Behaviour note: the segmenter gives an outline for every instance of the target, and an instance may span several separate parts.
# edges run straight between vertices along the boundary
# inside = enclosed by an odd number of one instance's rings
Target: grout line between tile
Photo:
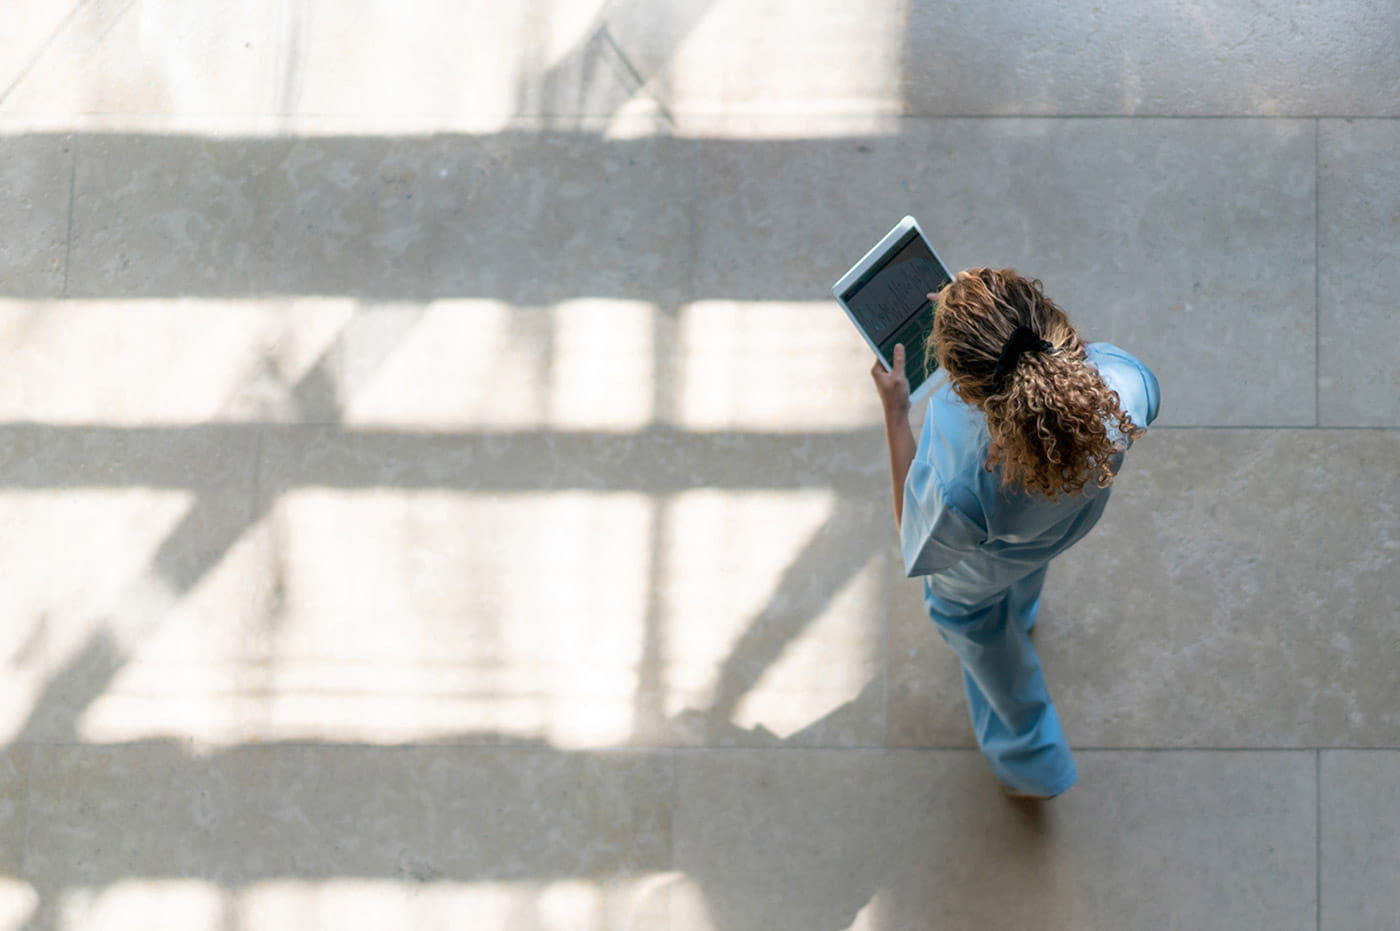
[[[869,745],[847,746],[820,745],[800,746],[774,744],[770,745],[721,745],[658,747],[629,747],[607,748],[619,750],[694,752],[776,751],[791,752],[818,751],[891,751],[925,753],[967,752],[978,753],[978,748],[972,745],[882,746]],[[1214,746],[1168,747],[1101,747],[1076,745],[1072,748],[1075,752],[1096,753],[1277,753],[1298,754],[1314,751],[1314,747],[1218,747]],[[1347,751],[1400,751],[1400,747],[1346,747]]]
[[[1321,885],[1322,869],[1322,849],[1321,845],[1322,823],[1321,794],[1321,747],[1315,751],[1315,799],[1316,805],[1315,816],[1315,891],[1316,925],[1317,931],[1321,931],[1322,903],[1322,889]]]
[[[1302,122],[1324,118],[1384,122],[1400,121],[1400,115],[1360,115],[1304,113],[1298,114],[1159,114],[1025,113],[946,113],[831,111],[811,110],[800,111],[692,110],[683,107],[667,109],[671,117],[698,119],[847,119],[853,121],[867,122],[872,118],[904,121],[925,120],[986,120],[1025,121],[1040,120],[1110,121],[1193,120],[1271,122]],[[572,112],[516,112],[504,118],[512,121],[597,119],[604,120],[615,114],[605,112],[576,111]],[[285,118],[341,118],[341,113],[279,113],[273,115]]]
[[[1315,411],[1315,425],[1321,426],[1320,419],[1320,268],[1320,119],[1314,119],[1314,303],[1315,327],[1314,339],[1315,357],[1314,361]]]
[[[265,444],[266,429],[262,428],[255,431],[254,456],[252,483],[252,501],[250,509],[250,515],[256,515],[262,503],[263,481],[263,464]],[[269,511],[275,503],[269,502]]]
[[[865,751],[954,752],[980,752],[977,747],[970,744],[958,745],[903,745],[885,746],[864,744],[847,746],[815,745],[754,744],[750,745],[679,745],[667,746],[621,745],[562,751],[556,748],[520,747],[521,749],[539,749],[549,752],[578,752],[583,753],[622,752],[647,752],[656,753],[724,751]],[[1071,748],[1076,752],[1109,753],[1278,753],[1298,754],[1314,751],[1314,746],[1260,747],[1185,746],[1181,747],[1105,746],[1075,746]],[[1332,749],[1353,753],[1365,752],[1400,753],[1400,746],[1371,746],[1359,747],[1347,746]],[[519,747],[514,744],[460,744],[463,749],[494,749]],[[427,746],[438,746],[442,744],[423,744]]]
[[[667,117],[698,120],[743,119],[845,120],[867,123],[873,118],[902,121],[957,120],[1002,121],[1196,121],[1301,122],[1328,119],[1375,122],[1398,122],[1400,115],[1316,114],[1263,115],[1259,114],[1054,114],[939,113],[832,111],[811,110],[799,111],[691,110],[667,108],[665,116],[658,110],[655,116],[664,123]],[[500,129],[519,128],[529,130],[534,123],[582,120],[604,122],[616,116],[615,111],[585,111],[558,112],[462,113],[463,119],[474,116],[489,120],[493,131],[504,121]],[[91,120],[170,120],[170,114],[157,111],[111,111],[91,110],[75,112],[74,117]],[[250,117],[262,116],[280,120],[343,121],[353,118],[351,113],[277,110],[269,113],[235,114]],[[471,123],[456,128],[434,124],[428,128],[405,126],[390,129],[404,136],[424,136],[442,133],[480,134],[483,130]],[[55,133],[104,132],[103,128],[67,126],[53,129]],[[205,126],[190,124],[175,131],[197,135],[205,130]],[[0,113],[0,121],[25,114]],[[210,128],[227,135],[226,128],[217,125]],[[262,134],[250,130],[246,135],[258,139]],[[130,131],[149,132],[155,131],[142,127]],[[540,126],[539,129],[559,129],[559,126]],[[667,124],[668,133],[676,128]],[[355,133],[339,132],[341,136]]]
[[[1157,747],[1105,747],[1076,747],[1072,748],[1077,751],[1094,752],[1176,753],[1207,752],[1255,753],[1300,753],[1309,751],[1314,748],[1303,746],[1280,746],[1258,747],[1210,746]]]
[[[22,875],[29,876],[33,874],[29,864],[30,855],[30,844],[31,814],[33,807],[33,771],[35,764],[35,756],[34,745],[18,745],[25,755],[24,761],[25,769],[23,800],[24,809],[23,816],[24,820],[21,838],[20,867]]]
[[[667,870],[674,875],[680,872],[677,859],[677,837],[681,828],[679,782],[679,766],[678,757],[673,748],[668,754],[671,764],[672,786],[668,839]],[[665,917],[665,928],[669,931],[675,925],[676,892],[674,883],[668,883],[665,894],[666,898],[664,911]]]
[[[796,752],[819,752],[980,753],[979,748],[971,745],[888,746],[869,744],[847,746],[825,745],[614,745],[563,748],[548,745],[501,742],[492,743],[425,740],[394,743],[362,743],[351,740],[333,741],[301,739],[289,739],[281,741],[233,741],[226,746],[266,752],[288,749],[318,749],[351,747],[365,752],[392,752],[421,749],[443,749],[466,752],[489,752],[510,751],[556,755],[596,755],[609,754],[666,755],[674,761],[680,753],[771,751]],[[1170,747],[1127,747],[1073,746],[1075,753],[1143,753],[1166,754],[1211,753],[1321,753],[1317,747],[1224,747],[1212,746]],[[109,746],[122,746],[121,742],[109,743],[67,739],[28,739],[12,746],[32,751],[34,747],[99,750]],[[1333,751],[1349,753],[1400,753],[1400,745],[1388,746],[1351,746],[1328,748]]]
[[[1356,120],[1391,121],[1400,120],[1400,115],[1376,115],[1364,116],[1308,113],[1298,114],[1166,114],[1153,113],[1133,114],[1072,114],[942,114],[906,112],[888,115],[900,119],[966,119],[989,120],[1048,120],[1052,119],[1075,120],[1221,120],[1274,122],[1318,120],[1322,118]],[[677,112],[681,115],[703,115],[698,113],[689,114],[682,110]],[[730,114],[716,113],[715,116],[725,116]],[[855,119],[861,114],[849,114]],[[784,114],[770,114],[767,116],[781,116]],[[824,114],[812,114],[818,118]],[[732,114],[746,116],[751,114]],[[847,114],[830,114],[836,116]]]
[[[71,134],[71,138],[69,200],[67,214],[65,240],[65,248],[61,294],[65,300],[69,295],[69,286],[74,208],[76,197],[76,171],[79,154],[79,139],[77,134]]]
[[[668,757],[670,764],[671,789],[670,810],[670,821],[668,827],[668,853],[667,868],[672,871],[676,870],[676,840],[679,805],[679,782],[677,754],[670,750]],[[669,919],[669,902],[668,904],[668,921]]]
[[[274,429],[283,432],[335,432],[347,435],[368,437],[431,436],[435,438],[504,441],[533,438],[545,434],[570,440],[623,440],[655,433],[671,438],[712,439],[716,437],[744,438],[757,437],[798,440],[839,440],[869,433],[874,427],[867,425],[844,429],[799,431],[788,433],[742,429],[726,430],[690,429],[661,424],[624,432],[542,427],[515,429],[465,428],[458,431],[436,431],[411,425],[403,430],[378,424],[350,424],[326,421],[237,420],[215,422],[207,425],[223,430]],[[1397,432],[1400,428],[1398,423],[1393,425],[1153,425],[1149,432],[1232,431],[1321,432]],[[155,434],[181,429],[188,425],[175,422],[133,425],[83,421],[74,423],[36,422],[60,430],[78,428],[108,431]],[[0,430],[34,428],[36,421],[0,420]]]
[[[1297,425],[1206,425],[1152,426],[1149,431],[1171,431],[1175,432],[1198,431],[1303,431],[1307,432],[1378,431],[1382,432],[1400,430],[1400,425],[1354,425],[1350,426],[1336,425],[1299,424]]]
[[[1354,120],[1399,121],[1400,116],[1346,116],[1314,114],[1279,115],[1229,114],[1135,114],[969,114],[965,115],[904,113],[893,115],[900,119],[1039,120],[1110,121],[1238,121],[1261,122],[1302,122],[1324,118],[1333,118]]]
[[[881,713],[882,717],[880,731],[881,736],[880,745],[887,748],[890,744],[890,727],[889,704],[890,680],[892,665],[892,658],[890,649],[892,618],[894,607],[894,585],[889,583],[893,576],[887,571],[881,574],[886,581],[882,610],[881,638],[882,664],[882,702]]]
[[[975,745],[922,745],[885,747],[873,744],[845,746],[829,745],[629,745],[625,744],[571,747],[566,748],[534,743],[502,742],[493,743],[428,740],[391,743],[372,743],[349,740],[288,739],[269,741],[237,741],[215,745],[259,750],[337,748],[352,746],[357,750],[387,752],[410,749],[448,749],[466,751],[493,751],[508,750],[559,755],[582,754],[672,754],[680,752],[774,750],[799,752],[812,751],[980,752]],[[1218,752],[1245,753],[1302,753],[1319,751],[1315,746],[1250,747],[1193,746],[1171,747],[1115,746],[1073,746],[1075,752],[1112,753],[1195,753]],[[25,739],[11,747],[35,748],[97,749],[126,746],[122,741],[104,742],[70,739]],[[1400,745],[1381,746],[1343,746],[1326,748],[1330,752],[1357,753],[1400,753]]]
[[[698,196],[689,198],[687,217],[687,234],[690,253],[686,259],[684,276],[686,297],[682,303],[696,301],[696,283],[698,278],[697,257],[701,255],[701,251],[706,233],[698,205],[706,192],[704,186],[708,176],[702,159],[694,158],[691,162],[688,180],[690,190]],[[675,139],[673,135],[667,138]]]

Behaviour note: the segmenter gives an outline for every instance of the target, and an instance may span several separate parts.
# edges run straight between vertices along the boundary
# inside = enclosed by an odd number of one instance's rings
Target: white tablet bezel
[[[907,215],[873,247],[847,272],[832,287],[833,296],[887,371],[892,368],[892,362],[884,357],[841,295],[874,266],[883,262],[900,242],[905,239],[911,230],[915,232],[951,280],[953,275],[931,244],[914,217]],[[941,380],[936,369],[911,395],[911,402],[920,402],[932,391]]]

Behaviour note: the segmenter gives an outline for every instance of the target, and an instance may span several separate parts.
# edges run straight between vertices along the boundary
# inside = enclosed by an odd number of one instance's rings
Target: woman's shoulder
[[[1146,370],[1146,366],[1135,356],[1126,350],[1114,344],[1104,341],[1088,343],[1085,348],[1089,358],[1097,363],[1106,360],[1121,363]]]
[[[1086,356],[1095,366],[1111,389],[1117,393],[1122,404],[1134,423],[1145,427],[1157,418],[1160,406],[1160,386],[1154,373],[1134,355],[1110,343],[1098,342],[1086,345]]]

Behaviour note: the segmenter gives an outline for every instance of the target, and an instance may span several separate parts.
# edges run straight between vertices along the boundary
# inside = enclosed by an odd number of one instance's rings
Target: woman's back
[[[1040,282],[1004,269],[977,268],[962,272],[939,293],[928,355],[937,359],[948,381],[931,397],[921,437],[916,444],[908,422],[909,402],[903,347],[895,347],[893,368],[887,375],[877,363],[871,370],[885,410],[895,514],[907,575],[923,577],[924,605],[942,637],[960,658],[971,721],[984,755],[1007,790],[1040,799],[1052,798],[1074,784],[1078,775],[1031,640],[1050,561],[1085,535],[1099,519],[1130,444],[1158,414],[1159,398],[1156,377],[1131,355],[1106,343],[1085,344],[1062,311],[1044,293]]]
[[[1001,467],[986,468],[990,439],[983,411],[959,398],[947,382],[931,395],[917,453],[906,483],[905,523],[901,526],[906,573],[911,576],[939,572],[940,582],[968,594],[1006,583],[1069,547],[1091,529],[1105,506],[1110,488],[1088,483],[1078,494],[1059,496],[1056,500],[1004,484]],[[1086,361],[1094,365],[1134,424],[1147,427],[1157,416],[1159,394],[1156,376],[1132,355],[1107,342],[1086,346]],[[1122,467],[1121,453],[1112,464],[1114,474]]]

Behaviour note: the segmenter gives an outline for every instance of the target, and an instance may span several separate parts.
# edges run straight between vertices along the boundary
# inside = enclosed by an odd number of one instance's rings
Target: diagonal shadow
[[[517,112],[537,111],[552,115],[573,113],[578,121],[585,115],[609,115],[615,113],[638,92],[645,90],[713,4],[715,0],[671,0],[661,5],[649,0],[624,0],[607,4],[581,39],[553,65],[543,70],[533,87],[523,82],[517,96]],[[664,101],[664,94],[653,87],[650,94],[667,122],[674,123]],[[536,87],[539,100],[529,99]]]
[[[130,584],[100,628],[46,681],[16,739],[20,742],[39,740],[74,741],[81,715],[98,699],[144,641],[157,631],[164,616],[226,557],[241,538],[267,515],[278,497],[257,486],[263,447],[261,433],[245,432],[230,436],[218,426],[179,427],[163,432],[172,445],[155,453],[154,461],[163,461],[166,478],[195,491],[195,503],[157,548],[146,572]],[[333,370],[357,324],[375,323],[375,310],[355,316],[289,392],[300,415],[341,416],[341,388]],[[92,461],[89,456],[63,456],[64,462],[81,462],[101,484],[152,485],[152,475],[143,474],[152,463],[150,446],[136,440],[116,462]],[[361,359],[353,383],[362,383],[372,377],[421,317],[423,309],[396,309],[392,330],[378,325],[369,355]],[[242,475],[230,471],[227,477],[245,482],[241,491],[230,493],[226,484],[209,487],[209,477],[197,473],[191,463],[203,461],[208,448],[240,451],[245,459]],[[21,436],[11,449],[36,448],[43,443],[51,454],[54,428],[39,428],[40,433]],[[73,438],[79,443],[91,442],[91,428],[77,428]],[[55,480],[51,469],[27,473],[46,482]],[[59,487],[76,487],[59,479]]]
[[[91,4],[93,0],[78,0],[60,22],[43,41],[35,52],[20,70],[10,84],[0,91],[0,106],[4,103],[25,80],[42,59],[46,57],[57,42],[68,32],[80,13]],[[95,23],[89,24],[99,33],[97,41],[99,44],[135,4],[138,0],[128,0],[123,5],[114,10],[110,8],[100,9]]]
[[[135,877],[204,877],[228,887],[270,879],[392,878],[401,882],[596,877],[639,871],[671,869],[669,850],[640,843],[615,823],[609,832],[631,847],[620,861],[596,828],[611,812],[592,809],[568,777],[540,787],[508,780],[478,783],[497,814],[474,826],[486,842],[464,848],[441,826],[493,808],[452,809],[484,798],[462,791],[463,766],[412,767],[436,748],[395,748],[393,755],[362,746],[238,747],[197,760],[176,742],[152,741],[98,748],[45,747],[42,740],[76,740],[77,722],[159,620],[158,605],[172,604],[200,583],[287,487],[310,481],[346,488],[382,484],[384,461],[407,461],[394,487],[455,487],[517,491],[598,484],[597,471],[559,469],[560,462],[617,462],[635,455],[658,492],[693,487],[792,487],[792,479],[768,478],[763,461],[847,448],[876,434],[866,430],[767,437],[735,432],[699,437],[660,427],[635,437],[553,433],[444,437],[438,434],[346,430],[339,421],[339,387],[328,360],[346,347],[344,333],[292,390],[295,409],[345,454],[330,465],[273,469],[270,490],[253,485],[244,514],[232,517],[172,453],[195,437],[220,449],[247,449],[260,464],[265,443],[281,443],[282,428],[259,425],[118,431],[133,451],[129,483],[197,490],[195,505],[160,545],[147,573],[152,583],[128,594],[114,628],[99,630],[47,684],[20,738],[31,745],[0,753],[105,753],[93,793],[120,822],[94,834],[113,841],[46,875],[36,927],[51,927],[62,889],[104,887]],[[538,136],[505,134],[485,141],[452,136],[427,143],[369,140],[216,142],[204,139],[104,136],[92,149],[117,178],[131,162],[196,167],[171,189],[207,193],[227,176],[250,182],[255,215],[251,225],[233,231],[237,241],[259,243],[251,270],[165,255],[170,237],[130,238],[115,267],[135,269],[134,279],[91,275],[74,281],[76,297],[204,293],[246,295],[334,292],[408,299],[475,293],[519,303],[592,293],[656,297],[635,264],[615,273],[553,264],[534,281],[493,279],[494,252],[452,262],[462,234],[495,208],[473,199],[488,186],[552,167],[547,160],[528,165]],[[374,204],[389,215],[376,229],[421,219],[430,235],[410,246],[401,266],[422,276],[387,275],[377,259],[326,264],[329,251],[310,255],[302,240],[370,238],[373,232],[343,211],[313,231],[268,180],[329,152],[369,175],[404,154],[434,164],[482,159],[492,170],[462,198],[452,187],[419,180],[403,200]],[[874,521],[843,496],[831,518],[809,541],[722,667],[713,712],[726,716],[865,561],[850,545],[867,538]],[[709,7],[709,0],[673,3],[640,57],[626,34],[631,18],[655,26],[655,6],[642,0],[614,4],[595,31],[541,83],[542,94],[566,107],[597,103],[610,113],[647,82]],[[700,154],[691,145],[598,142],[567,136],[564,145],[585,144],[580,164],[604,158],[661,165],[642,183],[641,200],[665,201],[677,169],[687,174]],[[57,474],[19,476],[10,487],[72,487],[110,484],[111,474],[65,455]],[[813,883],[806,909],[815,928],[838,927],[852,913],[845,886]],[[694,217],[645,211],[631,240],[693,243]],[[639,217],[593,198],[585,216],[564,218],[600,241]],[[107,429],[0,425],[0,438],[82,444]],[[612,754],[568,754],[535,745],[509,751],[539,754],[569,774],[579,761],[605,769],[631,765]],[[416,799],[407,827],[357,818],[402,798]],[[185,785],[222,799],[230,817],[208,821],[208,807],[162,790]],[[297,783],[297,765],[270,779],[267,762],[278,757],[318,761],[320,772]],[[75,832],[93,809],[75,806],[42,829]],[[714,473],[694,467],[696,447],[732,453]],[[526,856],[502,856],[504,847],[533,834],[550,842]],[[278,821],[288,795],[301,799],[300,826]],[[879,688],[867,687],[841,714],[877,701]],[[202,230],[200,245],[221,253],[221,232]],[[570,70],[585,74],[576,101],[568,100]],[[530,254],[567,254],[566,244],[548,242]],[[100,255],[107,246],[91,236],[77,251]],[[864,490],[864,477],[846,475],[835,487]],[[415,195],[434,208],[421,215],[403,205]],[[252,843],[220,843],[247,828]],[[724,875],[722,867],[700,865],[696,875]],[[246,162],[249,149],[253,172],[227,171]],[[535,217],[524,228],[557,228]],[[339,851],[316,862],[315,849]],[[603,80],[605,66],[621,81]],[[822,576],[813,587],[802,574]]]
[[[64,789],[42,788],[31,806],[30,844],[43,854],[22,870],[38,893],[38,910],[26,927],[39,931],[58,928],[65,891],[98,892],[130,881],[205,880],[235,894],[267,882],[392,881],[417,892],[437,883],[546,883],[564,880],[611,884],[627,879],[670,874],[676,868],[670,841],[677,801],[669,754],[561,750],[544,743],[488,733],[463,733],[438,742],[391,747],[315,742],[273,742],[194,754],[182,740],[147,740],[114,744],[30,744],[0,748],[0,780],[37,768],[65,773]],[[686,873],[699,882],[727,931],[762,927],[752,921],[791,896],[770,884],[765,907],[754,912],[755,889],[734,879],[735,855],[752,856],[753,840],[736,834],[732,845],[712,845],[685,853]],[[843,928],[879,885],[879,864],[868,864],[860,883],[841,882],[827,869],[814,870],[799,881],[808,928],[827,931]],[[892,798],[845,804],[839,820],[864,833],[860,848],[897,840]],[[866,715],[881,699],[874,681],[852,702],[827,716]],[[825,818],[807,809],[787,813],[799,837]]]
[[[813,533],[802,550],[783,573],[766,606],[752,619],[720,667],[708,716],[730,720],[741,701],[849,581],[867,564],[874,554],[868,549],[869,540],[878,539],[888,515],[870,502],[842,496],[838,500],[831,516]]]
[[[781,752],[762,770],[681,752],[568,751],[499,734],[465,732],[435,743],[389,747],[317,742],[275,742],[194,753],[180,740],[152,740],[100,745],[37,744],[0,748],[0,781],[15,781],[36,770],[64,775],[62,786],[45,785],[36,792],[28,829],[35,855],[24,868],[40,899],[27,928],[47,931],[73,922],[63,907],[127,883],[203,880],[234,896],[274,883],[295,885],[361,880],[393,882],[412,897],[454,884],[583,882],[606,888],[637,880],[685,875],[702,893],[709,919],[720,931],[763,931],[786,927],[825,931],[845,929],[878,891],[924,901],[927,879],[907,856],[914,850],[965,871],[994,870],[1012,861],[1033,880],[1021,893],[1040,898],[1055,888],[1044,868],[1057,842],[1045,822],[1001,805],[972,750],[917,769],[940,778],[926,783],[900,776],[912,758],[872,749],[835,759],[819,750],[806,757]],[[868,717],[882,702],[878,678],[845,705],[809,725],[808,731],[830,731],[841,719]],[[971,847],[937,812],[981,809],[990,835]],[[835,776],[862,774],[859,786],[843,778],[788,783],[806,760],[819,761]],[[652,901],[632,900],[637,914],[667,913],[669,887],[650,884]],[[704,783],[706,799],[683,798],[677,793]],[[803,850],[801,870],[791,870],[791,852]],[[789,864],[775,875],[763,867],[776,861]],[[773,746],[797,748],[800,734]],[[688,843],[672,848],[676,832],[684,832]],[[717,798],[728,798],[733,807],[711,808]]]

